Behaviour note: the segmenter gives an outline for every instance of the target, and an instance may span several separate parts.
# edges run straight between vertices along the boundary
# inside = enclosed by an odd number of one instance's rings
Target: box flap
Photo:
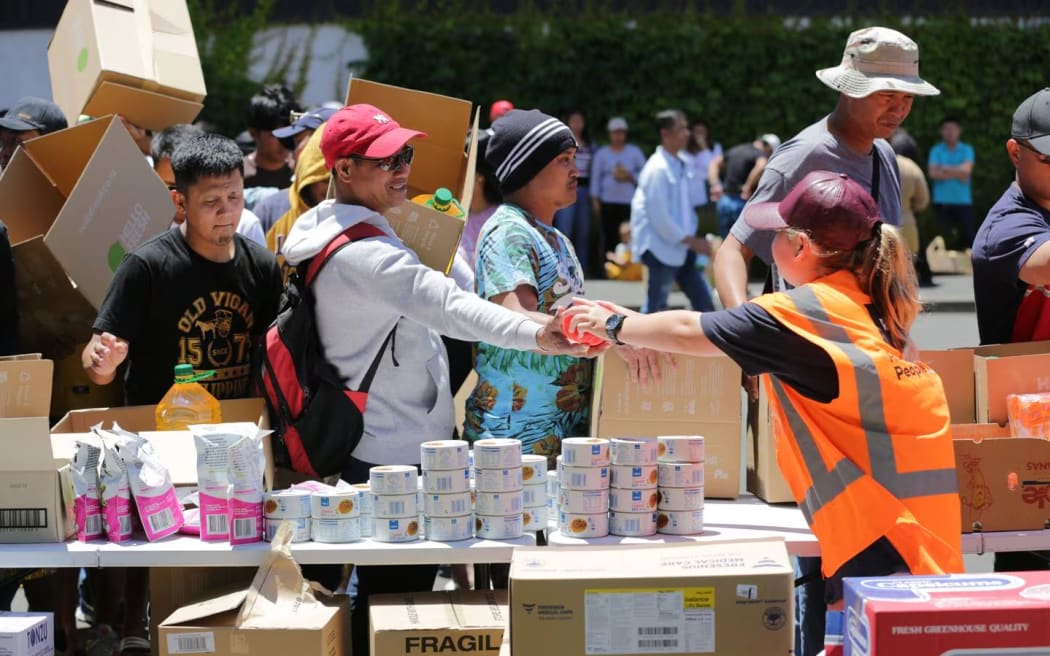
[[[458,197],[461,205],[468,213],[472,203],[472,199],[475,186],[475,179],[477,168],[477,159],[479,156],[483,157],[484,153],[478,153],[478,138],[480,115],[480,108],[475,109],[472,125],[469,134],[469,146],[467,150],[467,162],[466,173],[462,184],[462,188]]]
[[[385,111],[404,127],[425,132],[428,136],[412,143],[416,150],[409,181],[410,193],[432,193],[441,186],[454,190],[462,189],[467,173],[467,155],[464,147],[471,125],[472,103],[465,100],[373,82],[350,76],[345,104],[369,103]]]
[[[175,210],[169,191],[144,158],[127,131],[115,116],[109,119],[90,122],[106,125],[106,131],[76,183],[57,219],[45,238],[45,242],[78,286],[84,297],[96,307],[100,306],[115,271],[125,255],[147,240],[161,233],[169,227]],[[57,166],[56,157],[50,157],[45,165],[51,170]]]
[[[466,223],[462,220],[408,200],[401,205],[386,211],[384,215],[400,239],[415,252],[423,264],[435,270],[448,274]]]
[[[83,122],[67,129],[52,133],[27,141],[23,146],[34,162],[48,177],[64,198],[68,198],[110,127],[110,123],[115,119],[108,118]]]
[[[6,454],[0,461],[0,471],[52,471],[56,470],[49,442],[46,438],[47,432],[47,417],[26,417],[0,419],[0,451]]]
[[[1022,342],[979,346],[972,349],[975,355],[986,357],[1002,357],[1046,353],[1050,353],[1050,341],[1037,341],[1033,342]]]
[[[71,411],[51,428],[51,433],[81,433],[88,432],[91,426],[100,422],[107,422],[117,421],[124,429],[135,432],[154,431],[156,427],[155,405],[144,405],[107,408],[84,409]],[[268,424],[264,399],[259,398],[220,400],[221,411],[224,422],[258,422],[261,428],[267,428]]]
[[[53,361],[33,359],[0,361],[0,417],[48,417],[50,408],[53,371]]]
[[[692,420],[703,421],[739,421],[743,416],[743,403],[739,384],[741,373],[740,367],[727,357],[698,357],[676,356],[677,365],[673,370],[664,360],[660,361],[662,382],[644,388],[630,381],[626,364],[619,356],[602,356],[599,380],[596,384],[599,420],[643,420],[651,422]]]
[[[39,351],[56,360],[70,355],[73,345],[89,341],[97,312],[66,274],[62,266],[45,244],[42,235],[19,244],[13,248],[19,309],[19,328],[21,347],[27,350]]]
[[[924,350],[920,352],[920,360],[927,364],[937,372],[941,379],[949,406],[952,423],[970,423],[976,420],[976,409],[973,349],[955,349],[953,350]]]
[[[507,622],[508,598],[508,589],[499,590],[458,590],[450,592],[450,600],[459,626],[470,629],[485,628],[495,628],[502,629]]]
[[[190,624],[211,617],[240,609],[247,596],[247,589],[243,589],[182,607],[175,611],[162,622],[161,626],[169,627],[184,624]]]
[[[84,107],[83,112],[91,116],[103,116],[120,113],[137,126],[155,131],[159,131],[178,123],[192,123],[202,110],[203,104],[201,98],[183,98],[162,89],[150,89],[137,87],[116,76],[109,76],[101,82]]]
[[[43,236],[49,229],[65,201],[64,195],[54,186],[49,178],[37,165],[24,148],[18,148],[7,166],[0,174],[0,215],[8,229],[8,236],[11,243],[17,245],[30,239]]]
[[[370,597],[369,604],[372,630],[376,632],[385,631],[414,631],[457,628],[458,622],[448,592],[421,592],[415,593],[380,595]]]
[[[1003,424],[1008,421],[1007,396],[1011,394],[1021,394],[1045,392],[1050,391],[1050,353],[1029,354],[1004,357],[975,357],[975,375],[977,390],[977,421],[987,423],[993,422]]]
[[[511,569],[511,580],[522,579],[544,580],[639,579],[658,577],[710,577],[733,576],[745,573],[780,575],[794,572],[784,542],[780,539],[745,539],[659,545],[623,545],[582,549],[567,548],[561,549],[528,547],[515,549]]]

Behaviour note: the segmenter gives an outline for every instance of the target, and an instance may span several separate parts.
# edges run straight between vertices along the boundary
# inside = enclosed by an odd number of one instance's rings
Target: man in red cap
[[[343,479],[352,483],[367,482],[372,465],[419,464],[421,442],[453,437],[454,415],[447,356],[440,338],[442,334],[462,340],[481,341],[510,349],[582,356],[589,352],[585,347],[568,345],[548,317],[531,317],[504,308],[459,289],[451,278],[422,264],[416,254],[400,240],[382,214],[406,201],[414,149],[409,142],[427,135],[400,126],[389,114],[371,105],[360,104],[341,108],[326,122],[320,147],[334,184],[335,195],[301,216],[290,231],[282,251],[293,267],[314,257],[334,238],[356,225],[368,224],[376,235],[356,240],[332,256],[313,282],[318,332],[327,360],[336,368],[350,389],[357,389],[370,364],[380,356],[371,387],[362,438],[344,466]],[[436,566],[358,568],[358,585],[352,632],[354,653],[368,654],[368,594],[431,590]]]

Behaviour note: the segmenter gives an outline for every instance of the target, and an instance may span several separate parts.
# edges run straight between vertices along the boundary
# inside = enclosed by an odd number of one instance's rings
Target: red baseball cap
[[[491,105],[489,115],[490,123],[494,122],[509,111],[515,109],[515,106],[508,100],[502,99],[496,101]]]
[[[874,228],[881,220],[878,207],[867,190],[846,175],[825,171],[815,171],[806,175],[782,201],[759,203],[745,207],[743,216],[747,225],[757,230],[776,230],[790,227],[806,231],[816,243],[826,248],[839,251],[853,250],[859,244],[872,238]]]
[[[332,169],[337,159],[353,155],[370,158],[381,159],[394,155],[410,140],[417,137],[427,137],[424,132],[403,128],[385,112],[371,105],[365,104],[357,104],[339,109],[327,121],[321,139],[320,148],[325,160],[326,168]]]

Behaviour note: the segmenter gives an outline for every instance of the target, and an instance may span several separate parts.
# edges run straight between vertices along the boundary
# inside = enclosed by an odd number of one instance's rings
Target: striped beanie
[[[500,189],[503,194],[510,194],[524,186],[549,163],[569,148],[576,148],[577,144],[571,131],[563,122],[538,110],[521,110],[515,109],[506,113],[492,125],[485,156],[487,162],[494,171],[500,182]]]

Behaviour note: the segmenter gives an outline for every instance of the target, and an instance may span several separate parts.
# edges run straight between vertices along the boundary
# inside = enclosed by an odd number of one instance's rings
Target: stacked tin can
[[[603,537],[609,534],[610,445],[608,440],[600,438],[567,438],[562,441],[562,454],[557,458],[559,481],[559,507],[558,526],[561,534],[581,538]]]
[[[610,441],[610,470],[611,486],[609,496],[610,517],[609,522],[609,532],[614,535],[639,537],[654,535],[657,531],[658,482],[658,444],[656,440],[615,438]]]
[[[703,531],[704,476],[704,440],[702,436],[660,436],[658,440],[658,474],[659,496],[657,518],[657,529],[660,533],[682,535],[699,534]]]
[[[311,495],[311,539],[316,542],[327,543],[344,543],[359,540],[362,536],[361,525],[360,490],[350,487],[327,490],[314,490]]]
[[[425,537],[432,541],[457,541],[473,538],[473,522],[470,486],[470,461],[468,442],[460,440],[438,440],[425,442],[421,446],[422,485],[420,492]]]
[[[292,536],[292,543],[305,542],[311,540],[311,492],[306,490],[288,489],[268,492],[264,496],[263,508],[264,516],[264,538],[267,542],[272,540],[282,522],[291,522],[293,531]]]
[[[473,446],[475,489],[474,503],[475,517],[475,533],[478,538],[489,539],[510,539],[520,537],[524,530],[523,501],[523,478],[521,444],[519,440],[507,438],[477,440]]]
[[[385,465],[370,468],[369,485],[371,494],[373,517],[373,539],[382,542],[405,542],[418,540],[422,529],[419,520],[418,495],[419,479],[416,467],[407,465]]]
[[[523,508],[523,529],[527,532],[534,532],[544,530],[547,526],[547,484],[548,464],[546,456],[529,454],[522,456],[522,466],[523,490],[522,498]]]
[[[358,503],[360,515],[359,522],[362,538],[368,538],[372,537],[374,528],[374,505],[373,496],[371,490],[370,483],[363,483],[353,484],[350,486],[358,491]]]

